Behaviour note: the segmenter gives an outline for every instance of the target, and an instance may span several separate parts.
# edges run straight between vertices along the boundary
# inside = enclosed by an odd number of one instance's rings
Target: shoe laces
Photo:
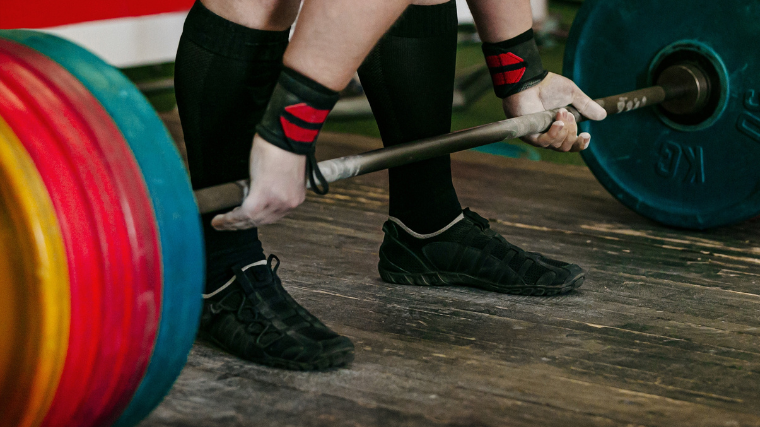
[[[503,236],[492,229],[490,229],[490,222],[486,219],[475,212],[471,211],[469,208],[465,208],[462,213],[487,237],[495,240],[506,247],[506,250],[514,250],[519,254],[526,255],[525,251],[506,240]]]
[[[280,259],[275,255],[271,253],[267,260],[267,267],[271,273],[270,278],[263,278],[258,275],[255,270],[250,273],[254,275],[257,282],[257,287],[270,287],[277,293],[262,301],[268,305],[276,304],[278,298],[282,301],[292,310],[292,314],[286,318],[280,319],[285,321],[295,316],[313,326],[326,328],[317,318],[312,315],[292,298],[282,285],[282,283],[277,273],[280,265]],[[244,307],[257,304],[257,298],[255,294],[255,288],[250,279],[242,269],[238,268],[233,268],[238,282],[243,290],[243,300],[238,310],[238,315],[242,315]],[[259,313],[253,310],[249,310],[254,312],[255,316],[251,318],[240,318],[241,321],[260,321],[268,322],[268,320],[262,320]]]

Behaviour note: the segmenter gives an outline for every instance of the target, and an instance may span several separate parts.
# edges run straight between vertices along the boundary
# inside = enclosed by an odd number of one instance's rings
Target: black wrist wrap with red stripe
[[[339,98],[338,92],[332,90],[289,68],[284,68],[280,76],[264,115],[256,129],[258,134],[267,141],[278,147],[290,152],[305,155],[307,159],[306,172],[312,189],[318,194],[326,194],[329,188],[326,180],[319,170],[315,157],[315,141],[325,120]],[[317,180],[321,186],[317,185]]]
[[[491,74],[495,92],[498,97],[504,98],[530,88],[538,84],[547,76],[548,72],[543,67],[540,55],[534,37],[533,29],[531,29],[517,37],[497,43],[483,43],[482,48]]]

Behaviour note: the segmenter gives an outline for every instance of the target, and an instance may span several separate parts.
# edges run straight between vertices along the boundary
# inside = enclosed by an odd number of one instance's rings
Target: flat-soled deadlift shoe
[[[567,293],[581,286],[586,274],[579,266],[547,258],[537,253],[527,252],[510,243],[490,228],[488,221],[466,208],[460,217],[439,232],[426,235],[418,235],[404,226],[399,220],[392,218],[383,225],[385,236],[379,251],[380,260],[378,266],[381,278],[387,282],[399,284],[438,286],[445,285],[457,285],[473,287],[495,292],[524,295],[547,296]]]
[[[216,293],[205,295],[206,299],[201,320],[201,336],[211,340],[225,350],[243,359],[268,366],[293,370],[323,370],[347,366],[354,358],[354,346],[348,338],[336,334],[294,300],[283,287],[277,273],[279,261],[273,254],[269,259],[243,267],[233,267],[234,277]],[[273,259],[277,263],[272,267]]]

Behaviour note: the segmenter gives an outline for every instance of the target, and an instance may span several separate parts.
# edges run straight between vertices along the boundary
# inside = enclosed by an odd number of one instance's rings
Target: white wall
[[[456,0],[457,9],[458,17],[460,24],[466,23],[471,24],[474,22],[472,16],[465,0]]]
[[[83,46],[96,54],[114,66],[121,67],[173,61],[175,57],[184,21],[187,13],[182,12],[138,17],[126,18],[89,22],[39,30],[60,36]]]
[[[548,5],[547,0],[531,0],[531,4],[533,12],[533,16],[534,22],[539,23],[544,21],[548,14]],[[472,24],[473,20],[472,16],[467,5],[466,0],[456,0],[458,12],[459,22]]]

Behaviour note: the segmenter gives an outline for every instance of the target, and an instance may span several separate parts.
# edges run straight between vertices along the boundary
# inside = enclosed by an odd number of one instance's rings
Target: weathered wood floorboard
[[[453,155],[455,180],[462,202],[492,221],[491,226],[517,245],[580,264],[590,272],[581,290],[562,297],[518,297],[456,287],[431,288],[383,284],[376,271],[377,251],[383,236],[380,228],[387,215],[387,174],[378,173],[331,185],[331,193],[324,197],[310,195],[306,203],[283,221],[260,230],[266,251],[278,254],[283,262],[280,272],[286,287],[299,302],[356,344],[356,360],[350,368],[324,373],[297,373],[266,368],[241,361],[199,340],[170,396],[141,426],[562,426],[574,425],[731,426],[760,426],[760,222],[754,221],[704,233],[664,228],[631,212],[610,197],[585,168],[507,159],[470,152]],[[319,146],[322,159],[378,147],[377,140],[325,134]]]

